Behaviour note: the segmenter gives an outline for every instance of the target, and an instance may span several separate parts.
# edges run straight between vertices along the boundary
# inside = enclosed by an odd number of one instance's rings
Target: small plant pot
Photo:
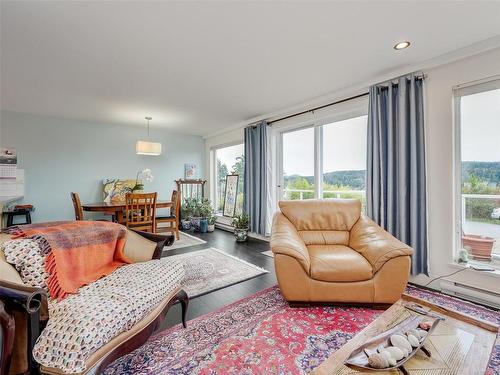
[[[487,261],[491,260],[492,249],[496,239],[490,237],[477,235],[472,235],[468,234],[462,236],[462,244],[465,249],[469,250],[470,254],[473,259]]]
[[[181,222],[181,229],[184,231],[190,231],[192,226],[191,221],[190,219],[182,219]]]
[[[201,217],[193,217],[191,220],[192,227],[196,233],[200,231],[200,225]]]
[[[243,242],[247,241],[248,237],[248,229],[241,229],[235,228],[234,230],[234,234],[237,242]]]
[[[208,232],[214,232],[215,228],[215,224],[208,224]]]
[[[206,233],[208,230],[208,220],[206,219],[201,219],[200,222],[200,232],[202,233]]]

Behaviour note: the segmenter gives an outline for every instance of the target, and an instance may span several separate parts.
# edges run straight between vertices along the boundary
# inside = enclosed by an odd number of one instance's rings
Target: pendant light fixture
[[[147,129],[148,141],[137,141],[136,146],[136,154],[141,155],[147,155],[156,156],[161,155],[162,149],[162,143],[152,142],[149,141],[150,137],[150,126],[149,122],[153,119],[149,116],[144,117],[147,121]]]

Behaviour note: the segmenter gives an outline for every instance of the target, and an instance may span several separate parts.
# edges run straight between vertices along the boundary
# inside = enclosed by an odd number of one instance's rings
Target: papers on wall
[[[25,177],[23,169],[16,169],[15,179],[10,178],[6,179],[0,179],[0,196],[24,196]]]
[[[17,157],[15,149],[9,148],[0,148],[0,180],[10,179],[14,180],[16,179],[17,163]]]

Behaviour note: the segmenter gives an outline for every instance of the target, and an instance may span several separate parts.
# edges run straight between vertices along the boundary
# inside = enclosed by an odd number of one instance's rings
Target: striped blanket
[[[8,228],[8,232],[15,238],[33,238],[40,242],[46,249],[45,268],[49,276],[48,283],[49,294],[52,299],[63,299],[69,294],[76,293],[79,288],[113,272],[117,268],[127,263],[131,263],[123,253],[126,237],[126,228],[122,225],[109,222],[81,221],[62,222],[54,222],[26,225]]]

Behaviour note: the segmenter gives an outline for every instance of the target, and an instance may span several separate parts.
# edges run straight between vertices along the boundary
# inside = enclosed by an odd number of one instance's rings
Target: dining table
[[[104,213],[105,214],[112,214],[114,222],[125,223],[124,213],[126,205],[124,201],[106,202],[98,202],[82,204],[82,208],[84,211]],[[156,208],[170,208],[172,205],[172,201],[158,200],[156,203]]]

